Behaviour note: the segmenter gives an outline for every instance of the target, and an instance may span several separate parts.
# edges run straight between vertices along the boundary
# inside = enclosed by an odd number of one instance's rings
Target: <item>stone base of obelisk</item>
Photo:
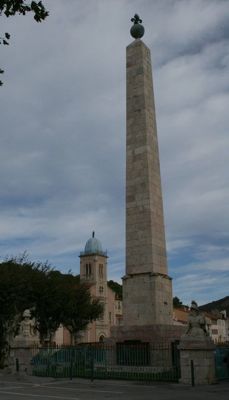
[[[167,274],[148,272],[141,273],[139,272],[135,274],[129,274],[123,277],[123,325],[128,326],[163,325],[172,325],[173,312],[172,295],[172,280]]]
[[[195,338],[187,336],[182,336],[180,344],[178,348],[180,351],[180,355],[181,377],[180,382],[184,384],[196,385],[201,384],[213,384],[216,382],[215,367],[215,361],[214,354],[215,346],[213,342],[209,337],[203,338]]]
[[[171,278],[164,274],[159,273],[145,272],[146,273],[130,274],[123,277],[123,322],[122,326],[111,327],[111,335],[109,339],[109,343],[115,343],[129,341],[137,341],[151,344],[160,343],[167,344],[179,340],[184,333],[185,327],[178,325],[173,325],[172,320],[172,315],[173,311],[172,304],[172,289]]]
[[[122,343],[127,342],[137,342],[153,344],[163,344],[168,345],[179,340],[184,333],[186,328],[182,326],[178,325],[165,325],[145,325],[139,326],[135,325],[131,326],[115,326],[111,328],[111,334],[107,341],[110,344]]]

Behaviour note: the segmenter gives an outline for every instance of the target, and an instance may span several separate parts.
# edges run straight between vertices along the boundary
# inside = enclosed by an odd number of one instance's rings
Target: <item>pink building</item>
[[[80,278],[81,282],[87,282],[90,286],[91,295],[100,299],[104,306],[104,313],[102,317],[92,323],[90,323],[85,331],[80,332],[79,337],[79,343],[101,342],[110,336],[110,327],[116,325],[120,325],[122,320],[122,301],[118,298],[116,294],[107,284],[107,261],[108,259],[107,252],[102,249],[101,243],[95,236],[94,231],[86,243],[84,250],[80,254]],[[58,344],[70,344],[71,340],[69,332],[65,328],[60,327],[55,335],[54,341]]]

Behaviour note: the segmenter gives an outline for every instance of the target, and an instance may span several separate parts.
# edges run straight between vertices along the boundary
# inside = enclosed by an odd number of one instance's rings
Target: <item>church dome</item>
[[[87,240],[84,251],[84,255],[91,254],[101,254],[103,255],[104,253],[101,242],[96,238],[95,239],[95,234],[93,231],[92,236],[92,237]]]

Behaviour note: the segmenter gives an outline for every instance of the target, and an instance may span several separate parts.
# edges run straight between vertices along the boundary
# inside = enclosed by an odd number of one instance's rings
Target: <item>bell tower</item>
[[[95,342],[99,341],[102,336],[107,338],[108,334],[108,307],[107,300],[108,296],[107,291],[107,252],[103,251],[101,243],[95,236],[95,232],[92,232],[92,237],[87,240],[84,251],[80,253],[80,281],[83,283],[88,283],[90,287],[90,291],[93,298],[94,297],[99,298],[100,302],[103,303],[104,309],[104,316],[90,324],[89,328],[86,333],[88,337],[84,339],[87,342]]]

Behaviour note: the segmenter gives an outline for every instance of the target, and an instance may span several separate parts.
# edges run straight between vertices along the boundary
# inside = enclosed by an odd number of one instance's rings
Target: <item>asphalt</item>
[[[0,375],[0,400],[30,400],[56,400],[103,400],[107,399],[116,400],[187,400],[197,400],[201,399],[212,400],[229,400],[229,381],[223,381],[215,385],[191,387],[179,384],[156,383],[144,384],[136,382],[118,381],[111,381],[97,380],[93,382],[81,379],[72,379],[74,380],[33,377],[18,375]]]

